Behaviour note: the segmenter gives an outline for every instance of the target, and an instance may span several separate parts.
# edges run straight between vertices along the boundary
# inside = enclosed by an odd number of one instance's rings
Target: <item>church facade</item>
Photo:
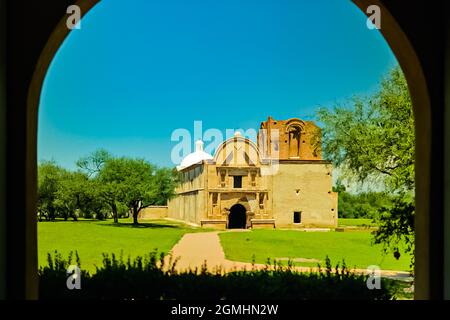
[[[266,227],[273,228],[286,227],[293,228],[336,227],[338,215],[337,204],[337,193],[332,191],[332,166],[330,162],[322,159],[320,144],[320,129],[312,122],[294,118],[287,120],[275,120],[270,117],[261,124],[256,144],[238,133],[220,145],[213,156],[203,151],[203,142],[196,141],[196,151],[185,157],[178,168],[180,183],[176,190],[176,197],[168,203],[168,217],[181,220],[202,226],[220,228],[253,228]]]

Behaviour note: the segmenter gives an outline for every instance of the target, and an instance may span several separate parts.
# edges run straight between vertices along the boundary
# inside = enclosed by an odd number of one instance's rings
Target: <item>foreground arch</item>
[[[0,34],[0,46],[1,80],[8,75],[6,83],[0,80],[0,129],[6,128],[1,134],[0,149],[7,151],[0,153],[0,185],[5,185],[0,190],[0,297],[37,299],[37,266],[36,203],[37,115],[40,94],[44,78],[52,59],[69,32],[65,26],[65,10],[73,1],[65,0],[47,0],[35,1],[17,0],[8,2],[0,0],[0,15],[8,15],[8,34]],[[416,195],[417,211],[416,226],[416,299],[435,299],[450,298],[450,235],[445,236],[444,230],[450,230],[450,200],[445,201],[445,194],[450,199],[450,140],[445,140],[450,134],[443,129],[450,126],[450,119],[444,107],[450,108],[449,102],[445,98],[445,90],[450,91],[450,70],[445,70],[444,60],[450,61],[450,54],[444,49],[450,46],[450,40],[444,37],[445,31],[450,29],[443,14],[445,7],[444,1],[417,1],[409,4],[407,9],[402,1],[386,3],[378,0],[353,0],[364,13],[369,5],[378,4],[382,10],[381,31],[395,54],[405,74],[411,92],[416,120]],[[99,1],[95,0],[77,1],[84,15]],[[8,101],[1,95],[8,88]],[[444,39],[436,43],[432,39]]]

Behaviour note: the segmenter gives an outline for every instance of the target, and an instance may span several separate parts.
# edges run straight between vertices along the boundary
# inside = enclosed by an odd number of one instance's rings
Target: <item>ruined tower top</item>
[[[321,143],[321,133],[320,128],[311,121],[304,121],[297,118],[293,118],[286,120],[274,120],[270,115],[266,121],[262,122],[260,128],[264,135],[259,134],[258,141],[258,146],[261,153],[265,156],[272,158],[277,158],[280,160],[322,160]]]

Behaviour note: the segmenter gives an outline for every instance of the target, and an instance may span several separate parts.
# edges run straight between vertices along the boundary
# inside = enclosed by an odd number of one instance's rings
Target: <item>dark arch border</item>
[[[394,53],[406,78],[411,96],[415,118],[416,158],[415,166],[416,192],[416,215],[415,228],[416,232],[415,243],[415,299],[430,299],[430,274],[433,270],[430,266],[430,240],[429,236],[430,224],[430,182],[431,178],[429,169],[431,165],[430,156],[431,152],[432,130],[431,103],[427,83],[421,63],[409,39],[385,5],[380,0],[352,0],[367,16],[366,9],[371,5],[378,5],[381,9],[381,32],[387,42]]]
[[[67,16],[63,16],[58,24],[50,36],[45,46],[40,55],[34,71],[28,91],[26,115],[27,120],[26,145],[26,195],[25,204],[26,212],[25,225],[27,238],[26,243],[25,290],[25,295],[27,299],[38,299],[38,280],[36,270],[38,270],[37,253],[37,219],[35,215],[37,200],[37,141],[38,119],[38,113],[40,98],[44,80],[51,63],[57,52],[70,32],[66,25]],[[84,17],[100,0],[79,0],[74,4],[80,7],[81,11],[81,16]]]
[[[382,13],[382,25],[381,32],[395,54],[406,77],[412,98],[415,117],[421,120],[416,122],[416,270],[415,297],[419,299],[431,298],[430,285],[430,274],[435,271],[430,266],[430,223],[429,210],[430,206],[431,126],[431,107],[428,89],[423,70],[414,48],[397,22],[380,0],[352,0],[365,14],[367,7],[374,4],[380,6]],[[37,131],[38,109],[41,90],[47,71],[54,56],[70,31],[65,27],[65,16],[54,30],[39,58],[28,93],[27,105],[26,162],[26,223],[27,261],[25,279],[27,298],[37,298],[37,236],[35,210],[36,206],[37,146]],[[81,8],[83,16],[101,0],[80,0],[75,3]]]

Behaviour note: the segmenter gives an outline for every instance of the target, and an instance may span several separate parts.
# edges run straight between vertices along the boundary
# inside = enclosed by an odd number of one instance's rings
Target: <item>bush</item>
[[[53,259],[49,253],[48,266],[39,269],[40,289],[40,299],[73,299],[156,300],[176,299],[185,300],[215,300],[224,299],[228,300],[265,299],[293,300],[316,299],[366,299],[385,300],[394,298],[394,287],[391,281],[383,279],[381,289],[377,290],[369,290],[366,285],[367,277],[350,272],[343,263],[342,267],[337,266],[333,269],[327,256],[325,267],[314,273],[300,273],[294,270],[292,263],[284,267],[274,262],[271,266],[268,262],[263,270],[238,270],[226,273],[219,269],[214,272],[209,272],[205,265],[200,269],[195,269],[179,273],[175,270],[176,260],[171,260],[167,266],[164,262],[164,255],[155,251],[143,258],[139,257],[132,261],[128,258],[126,262],[119,256],[103,254],[103,265],[96,268],[96,272],[92,275],[82,271],[81,278],[81,290],[70,290],[66,288],[67,275],[66,270],[71,263],[73,256],[72,252],[66,262],[56,251]],[[80,262],[77,253],[76,256],[78,266]]]
[[[384,207],[392,206],[393,198],[394,197],[384,192],[364,192],[353,194],[346,191],[341,187],[335,187],[334,190],[339,193],[338,202],[338,213],[340,218],[358,218],[377,219],[379,215],[379,210]]]

